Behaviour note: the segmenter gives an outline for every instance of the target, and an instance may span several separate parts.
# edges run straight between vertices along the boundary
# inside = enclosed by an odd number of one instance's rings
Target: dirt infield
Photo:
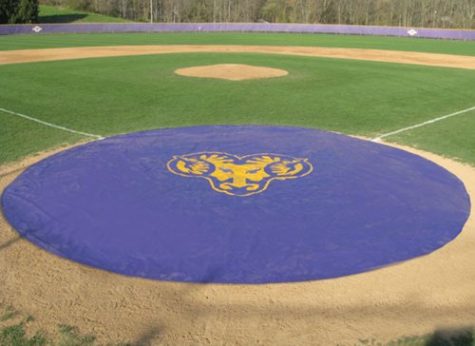
[[[432,254],[371,272],[330,280],[283,284],[257,285],[205,285],[154,281],[123,276],[83,266],[55,256],[20,238],[4,219],[0,217],[0,305],[10,304],[37,319],[30,326],[55,334],[56,325],[62,323],[78,326],[82,332],[97,334],[99,344],[128,341],[138,344],[150,343],[167,345],[220,344],[225,340],[228,344],[319,345],[343,344],[352,345],[360,339],[388,340],[407,335],[418,335],[452,327],[475,326],[475,268],[472,264],[475,260],[475,206],[462,233],[452,242]],[[442,165],[463,180],[471,196],[475,196],[475,168],[425,152],[404,148]],[[52,154],[56,149],[0,168],[0,192],[26,167]]]
[[[255,79],[261,79],[279,77],[289,74],[285,70],[260,66],[255,66],[240,64],[218,64],[216,65],[198,66],[178,69],[174,72],[179,75],[188,77],[207,78],[222,79],[236,81]]]
[[[475,57],[444,54],[423,53],[415,52],[382,50],[343,48],[268,46],[209,45],[173,45],[149,46],[121,46],[99,47],[86,47],[43,49],[17,50],[0,52],[0,64],[26,63],[31,62],[65,60],[85,58],[108,57],[176,53],[258,53],[321,57],[360,60],[409,64],[469,69],[475,69]]]

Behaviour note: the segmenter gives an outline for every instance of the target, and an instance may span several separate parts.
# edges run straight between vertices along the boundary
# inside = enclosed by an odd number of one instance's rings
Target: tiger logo
[[[229,195],[244,197],[260,193],[266,190],[271,182],[275,180],[283,180],[300,178],[310,174],[313,170],[312,164],[305,158],[297,158],[286,155],[274,154],[255,154],[243,156],[239,156],[220,152],[203,152],[181,155],[176,155],[167,163],[167,167],[170,172],[174,174],[186,177],[205,178],[210,184],[211,188],[215,191]]]

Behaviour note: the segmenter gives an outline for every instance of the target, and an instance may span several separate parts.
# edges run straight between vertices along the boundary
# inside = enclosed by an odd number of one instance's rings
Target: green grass
[[[59,330],[60,338],[57,344],[59,346],[90,346],[95,345],[95,337],[91,335],[81,335],[76,327],[74,327],[67,325],[60,325]]]
[[[28,121],[0,112],[0,163],[4,163],[27,155],[31,155],[47,148],[55,147],[61,144],[71,144],[84,139],[83,137],[70,134],[66,132],[56,130],[36,124],[36,123]],[[41,143],[37,146],[33,143],[37,140]]]
[[[221,44],[244,45],[271,45],[339,47],[377,49],[439,53],[475,56],[475,41],[442,40],[411,38],[395,38],[371,36],[359,36],[318,34],[250,33],[128,33],[126,34],[53,34],[11,35],[0,36],[0,50],[28,49],[33,48],[48,48],[86,46],[136,45],[157,44]]]
[[[11,319],[15,317],[18,313],[13,307],[9,306],[8,305],[0,315],[0,322],[3,322]]]
[[[371,137],[475,105],[475,71],[383,63],[302,57],[250,54],[171,54],[130,57],[91,59],[1,66],[0,71],[0,107],[36,117],[43,120],[82,131],[108,136],[121,133],[157,128],[209,124],[272,124],[311,127]],[[0,162],[7,162],[38,151],[62,144],[78,141],[79,137],[0,112]],[[474,114],[467,114],[427,128],[427,134],[419,136],[410,134],[395,139],[404,144],[416,144],[426,150],[461,158],[475,165],[475,142],[471,131],[475,130]],[[288,76],[279,78],[238,82],[181,77],[172,73],[176,68],[217,63],[241,63],[281,68],[290,72]]]
[[[48,5],[40,5],[39,18],[39,23],[124,23],[129,21],[121,18],[102,15],[94,13],[75,10],[63,7],[52,6]]]
[[[30,316],[20,316],[21,314],[11,306],[5,306],[7,307],[0,306],[0,328],[0,346],[40,346],[47,345],[47,341],[42,332],[37,332],[31,337],[27,336],[25,329],[26,325],[34,319]],[[17,317],[22,317],[22,320],[18,323],[8,323]],[[3,324],[7,323],[7,325]]]
[[[79,332],[78,328],[66,325],[59,325],[57,336],[53,338],[50,336],[48,337],[43,331],[39,330],[32,334],[30,322],[35,321],[33,317],[19,312],[11,306],[0,306],[0,346],[91,346],[95,345],[95,337],[91,335],[83,335]]]
[[[0,330],[0,345],[11,346],[40,346],[47,345],[47,341],[41,333],[36,334],[30,338],[26,334],[23,323],[11,326],[10,326]]]
[[[391,141],[402,143],[436,153],[457,159],[461,161],[468,162],[475,165],[475,110],[471,112],[420,128],[412,130],[390,138]]]
[[[0,329],[0,345],[5,346],[91,346],[96,345],[94,336],[88,335],[81,335],[76,328],[65,325],[58,326],[58,332],[59,336],[57,340],[51,340],[51,338],[47,338],[41,331],[36,332],[33,336],[29,337],[26,331],[27,321],[23,321],[23,322],[5,327]]]

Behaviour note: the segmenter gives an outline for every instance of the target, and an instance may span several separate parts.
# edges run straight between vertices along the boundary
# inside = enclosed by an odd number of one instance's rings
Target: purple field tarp
[[[53,24],[9,25],[0,25],[0,35],[21,34],[76,33],[154,32],[268,32],[307,33],[321,33],[340,34],[408,37],[465,40],[475,40],[475,30],[430,29],[426,28],[393,27],[375,26],[337,25],[307,24],[286,24],[252,23],[197,23],[159,24],[132,23],[128,24]]]
[[[253,284],[315,280],[340,277],[368,271],[431,253],[453,240],[461,231],[470,213],[470,201],[462,181],[443,168],[423,158],[395,148],[334,133],[294,127],[258,126],[201,126],[154,130],[111,137],[66,150],[29,167],[3,193],[1,207],[9,223],[24,237],[40,247],[60,256],[94,267],[122,274],[152,279],[187,282]]]

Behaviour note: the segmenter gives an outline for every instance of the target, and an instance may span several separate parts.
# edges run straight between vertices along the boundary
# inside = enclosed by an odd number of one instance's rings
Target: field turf
[[[106,136],[134,131],[158,128],[207,124],[272,124],[311,127],[357,135],[372,137],[470,107],[475,106],[475,71],[386,63],[258,54],[230,54],[188,53],[165,55],[88,59],[0,66],[0,107],[78,130]],[[9,49],[128,44],[243,44],[310,45],[407,50],[475,55],[475,43],[470,42],[347,36],[272,34],[202,34],[51,35],[37,36],[28,35],[0,37],[0,49]],[[475,164],[475,111],[393,137],[388,139]],[[5,113],[0,113],[0,163],[6,163],[36,152],[67,143],[73,143],[85,138],[24,120]],[[288,77],[238,82],[180,77],[172,73],[176,68],[220,63],[238,63],[282,68],[289,71]]]

